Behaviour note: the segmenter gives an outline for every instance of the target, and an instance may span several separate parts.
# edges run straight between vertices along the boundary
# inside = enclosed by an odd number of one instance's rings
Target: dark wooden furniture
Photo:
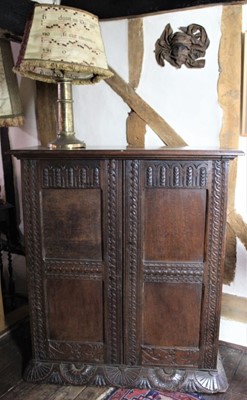
[[[36,148],[29,150],[16,150],[11,153],[21,159],[25,232],[33,354],[33,359],[25,371],[27,381],[82,385],[86,384],[135,387],[150,387],[211,393],[227,390],[227,381],[218,356],[218,339],[223,265],[227,191],[228,162],[239,154],[234,150],[148,149],[89,149],[65,151]]]
[[[8,203],[0,202],[0,277],[1,291],[3,298],[3,303],[5,312],[15,309],[15,283],[13,277],[12,256],[10,246],[11,248],[10,241],[10,230],[11,232],[10,224],[10,220],[9,211],[14,207]],[[6,252],[8,260],[8,284],[6,284],[4,277],[3,265],[2,252]]]

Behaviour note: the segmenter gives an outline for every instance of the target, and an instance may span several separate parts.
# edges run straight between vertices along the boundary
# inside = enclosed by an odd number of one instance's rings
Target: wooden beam
[[[2,31],[0,35],[5,38],[12,40],[21,41],[24,31],[26,23],[32,12],[34,8],[35,3],[30,0],[6,0],[1,2],[0,25]]]
[[[127,141],[129,146],[139,147],[143,147],[145,146],[145,142],[146,124],[133,110],[129,115],[127,119],[126,123]]]
[[[233,3],[243,4],[246,1],[242,0],[204,0],[141,0],[137,1],[129,0],[120,0],[116,1],[108,0],[68,0],[61,0],[61,4],[83,9],[91,12],[97,15],[102,19],[107,19],[136,16],[146,14],[151,14],[161,12],[200,6]]]
[[[135,18],[133,19],[129,19],[128,24],[128,53],[129,75],[129,83],[134,90],[138,87],[141,76],[143,60],[144,49],[143,30],[143,22],[142,18]],[[136,112],[132,110],[129,115],[126,122],[126,132],[128,145],[138,147],[145,147],[145,141],[146,125],[145,121],[138,116]]]
[[[219,53],[220,75],[218,86],[219,102],[223,111],[223,120],[220,135],[220,143],[221,147],[238,148],[239,144],[239,137],[241,130],[241,69],[242,61],[241,57],[242,51],[242,5],[223,6],[221,28],[222,34]],[[230,163],[228,195],[228,215],[227,220],[234,233],[241,241],[247,250],[247,225],[242,218],[235,210],[235,195],[237,171],[237,159]],[[231,252],[232,244],[232,234],[231,240],[227,240],[226,247],[226,253]]]
[[[56,133],[57,129],[56,127],[57,105],[57,85],[43,82],[39,81],[36,81],[36,91],[35,108],[36,112],[37,126],[38,138],[43,146],[46,146],[52,141],[56,138]]]
[[[219,52],[219,66],[221,71],[218,84],[218,90],[219,102],[223,111],[223,120],[220,135],[220,146],[224,148],[238,148],[239,144],[239,138],[241,125],[240,121],[241,99],[241,48],[242,26],[242,6],[238,5],[233,6],[223,6],[221,28],[222,34]],[[237,169],[237,159],[231,163],[229,180],[228,203],[228,212],[234,210]]]
[[[137,18],[128,20],[128,50],[129,72],[129,84],[135,89],[138,87],[141,75],[143,60],[144,50],[143,27],[143,22],[142,18]]]
[[[114,76],[110,78],[105,81],[115,92],[121,96],[124,101],[128,104],[130,108],[136,112],[142,120],[146,122],[150,127],[160,138],[166,145],[173,147],[182,147],[187,145],[185,141],[181,138],[169,124],[153,109],[137,94],[131,86],[127,83],[112,69],[111,69],[114,74]]]
[[[229,285],[230,283],[234,281],[235,273],[236,259],[237,243],[236,236],[235,232],[229,223],[227,223],[226,230],[226,244],[227,242],[226,248],[224,264],[224,272],[223,283]]]
[[[167,11],[205,6],[221,4],[244,4],[245,0],[189,0],[141,0],[134,2],[131,0],[119,0],[114,2],[111,0],[89,0],[61,0],[61,5],[70,6],[85,10],[97,15],[101,19],[109,19],[135,16]],[[26,22],[32,13],[35,3],[33,0],[5,0],[1,2],[0,25],[0,29],[2,29],[0,36],[3,35],[11,40],[21,41],[24,31]]]
[[[247,298],[232,295],[224,293],[223,292],[222,299],[222,303],[221,316],[228,319],[247,324]]]

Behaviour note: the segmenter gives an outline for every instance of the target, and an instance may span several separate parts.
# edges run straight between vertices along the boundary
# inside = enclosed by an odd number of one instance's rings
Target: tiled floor
[[[27,383],[22,380],[22,372],[30,356],[31,347],[30,346],[30,338],[28,326],[28,322],[24,321],[11,333],[0,339],[0,399],[7,400],[93,400],[105,395],[108,389],[104,388],[62,386],[42,384],[33,384]],[[220,351],[224,367],[228,378],[229,388],[226,393],[210,395],[203,395],[206,400],[247,400],[247,350],[246,348],[221,342]]]

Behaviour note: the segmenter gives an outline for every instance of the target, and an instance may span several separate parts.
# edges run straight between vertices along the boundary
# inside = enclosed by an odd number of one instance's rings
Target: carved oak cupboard
[[[227,382],[222,366],[218,359],[218,340],[225,232],[228,164],[239,152],[231,150],[155,149],[89,149],[65,151],[37,148],[12,151],[16,157],[21,159],[25,232],[33,357],[24,374],[28,381],[82,385],[86,384],[135,387],[152,387],[161,389],[197,391],[210,393],[227,390]]]

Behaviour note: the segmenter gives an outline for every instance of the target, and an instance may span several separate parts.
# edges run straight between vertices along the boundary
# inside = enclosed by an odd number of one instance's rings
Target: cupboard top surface
[[[24,158],[35,159],[64,158],[68,159],[103,158],[130,159],[134,158],[143,159],[216,159],[234,159],[236,156],[245,154],[241,151],[232,149],[210,148],[193,148],[189,147],[177,148],[165,147],[167,146],[156,148],[144,148],[124,147],[120,148],[100,147],[87,147],[86,149],[66,150],[51,150],[48,148],[39,146],[30,148],[18,149],[11,150],[10,154],[14,155],[19,159],[26,159]]]

